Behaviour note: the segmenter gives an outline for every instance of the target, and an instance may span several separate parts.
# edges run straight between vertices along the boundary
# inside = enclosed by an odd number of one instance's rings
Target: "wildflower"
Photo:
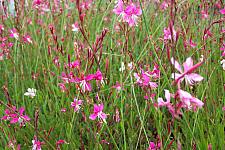
[[[167,1],[163,1],[160,6],[160,9],[164,11],[165,10],[169,7],[169,5]]]
[[[80,83],[80,86],[83,92],[90,91],[92,90],[91,83],[90,85],[89,81],[93,80],[95,76],[93,74],[89,74],[91,75],[84,76],[80,78],[76,78],[75,81],[76,83]]]
[[[225,60],[224,58],[221,62],[223,70],[225,70]]]
[[[31,121],[30,120],[30,118],[26,115],[24,115],[24,111],[25,111],[24,107],[22,107],[17,111],[17,110],[15,106],[13,106],[12,105],[11,110],[7,109],[5,111],[5,116],[4,116],[0,119],[5,120],[9,120],[11,124],[19,123],[21,125],[19,126],[24,126],[25,122]],[[16,113],[17,112],[18,112],[18,114]]]
[[[94,110],[93,115],[92,113],[89,117],[89,119],[94,120],[98,117],[98,118],[103,120],[105,123],[105,119],[107,118],[107,116],[103,111],[102,113],[104,106],[103,104],[96,105],[98,104],[94,104]]]
[[[130,27],[135,26],[137,26],[138,16],[139,16],[143,13],[142,12],[139,6],[138,7],[133,3],[128,4],[124,9],[124,4],[122,0],[118,0],[117,4],[113,10],[113,12],[121,17],[123,22],[127,22],[128,23]]]
[[[24,37],[23,35],[23,40],[25,43],[29,43],[32,44],[32,41],[30,36],[29,35],[25,35]]]
[[[5,115],[0,119],[3,120],[10,120],[11,118],[12,115],[13,117],[15,110],[16,112],[16,108],[17,107],[13,106],[12,105],[11,110],[7,109],[3,112],[5,112]]]
[[[66,112],[66,108],[62,108],[61,111],[62,113]]]
[[[122,88],[121,84],[117,81],[116,80],[116,85],[115,85],[111,88],[115,88],[118,92],[122,90]]]
[[[194,70],[201,65],[201,63],[194,65],[193,66],[193,61],[191,57],[187,58],[185,62],[184,61],[183,66],[184,70],[182,69],[180,64],[175,60],[173,59],[175,58],[171,58],[171,62],[174,66],[180,73],[172,73],[172,78],[175,78],[175,80],[180,81],[184,80],[182,79],[184,78],[187,84],[193,85],[194,83],[199,82],[203,80],[203,77],[195,73],[190,73]]]
[[[170,97],[170,92],[169,91],[165,89],[164,92],[165,90],[165,97],[167,101],[166,102],[164,101],[163,100],[160,96],[158,99],[158,106],[160,107],[164,106],[168,106],[171,105],[170,101],[171,95]]]
[[[75,112],[78,112],[80,109],[83,102],[84,101],[80,100],[77,99],[75,97],[73,102],[71,102],[71,107],[73,107]]]
[[[45,143],[39,141],[35,135],[32,141],[33,146],[32,144],[32,150],[41,150],[41,145]]]
[[[77,60],[73,62],[70,62],[68,65],[69,68],[79,68],[80,66],[80,62],[81,61]]]
[[[139,75],[138,73],[134,73],[134,77],[136,78],[136,82],[141,86],[148,86],[153,89],[157,88],[158,86],[156,82],[152,82],[151,79],[152,78],[155,76],[151,74],[153,73],[146,71],[146,72],[143,70],[141,70],[141,74]]]
[[[63,83],[59,83],[58,85],[63,93],[64,92],[67,90],[65,84]]]
[[[14,38],[18,40],[19,36],[19,34],[15,28],[9,30],[10,34],[9,36],[12,38]]]
[[[177,34],[173,26],[172,29],[172,34],[169,26],[168,28],[164,28],[164,40],[172,40],[172,36],[173,36],[173,40],[176,40],[177,35],[175,34]]]
[[[128,66],[130,70],[133,69],[133,62],[129,62],[131,63],[128,63]]]
[[[130,27],[135,26],[137,26],[138,15],[139,17],[142,13],[141,9],[132,3],[129,5],[128,5],[124,11],[124,18],[123,16],[124,21],[126,21],[129,25]]]
[[[222,56],[225,57],[225,43],[223,43],[223,45],[220,49],[222,52]]]
[[[220,13],[224,15],[225,15],[225,6],[224,8],[220,10]]]
[[[124,62],[121,62],[121,67],[119,69],[120,72],[122,72],[126,69],[125,68]]]
[[[192,48],[194,48],[198,45],[192,41],[192,39],[189,40],[188,40],[184,43],[187,45],[191,47]]]
[[[60,145],[65,144],[70,144],[68,143],[64,140],[61,139],[57,141],[56,144],[56,149],[59,150],[60,150]]]
[[[161,145],[161,143],[159,142],[155,144],[154,142],[150,142],[149,145],[148,149],[146,150],[155,150],[160,149]]]
[[[28,91],[23,94],[26,96],[28,96],[32,98],[36,96],[36,89],[32,88],[28,88],[27,90]]]
[[[180,89],[179,91],[178,89],[178,95],[180,99],[181,103],[182,101],[183,107],[190,109],[194,109],[194,111],[196,107],[201,108],[204,104],[202,101],[194,97],[189,93]]]
[[[79,26],[78,22],[74,22],[76,23],[72,24],[72,31],[74,32],[78,32],[79,30]]]
[[[207,11],[203,10],[201,11],[202,19],[207,19],[208,17],[209,16]]]

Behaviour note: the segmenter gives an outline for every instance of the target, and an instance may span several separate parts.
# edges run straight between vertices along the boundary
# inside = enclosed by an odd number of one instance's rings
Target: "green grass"
[[[206,149],[210,143],[213,149],[224,149],[224,112],[222,108],[225,104],[224,86],[225,82],[225,72],[220,64],[222,58],[220,48],[224,35],[220,32],[224,22],[220,24],[215,24],[209,29],[214,35],[203,42],[202,38],[204,31],[213,22],[222,18],[217,9],[210,5],[208,20],[201,19],[201,15],[194,13],[200,11],[197,3],[190,8],[186,20],[182,19],[186,12],[177,11],[174,28],[180,33],[176,46],[171,49],[171,54],[180,63],[184,62],[186,58],[192,56],[194,63],[199,62],[200,57],[204,54],[205,61],[203,65],[197,69],[197,73],[203,76],[204,80],[192,88],[182,83],[182,89],[189,92],[204,102],[203,108],[193,112],[182,109],[183,114],[180,119],[174,119],[166,108],[156,109],[152,101],[144,99],[146,92],[156,94],[155,101],[159,97],[164,97],[164,89],[168,89],[171,93],[175,93],[177,89],[172,83],[171,74],[174,70],[169,61],[166,47],[171,45],[162,41],[164,28],[168,26],[170,19],[170,9],[163,11],[156,9],[156,4],[140,1],[143,12],[137,27],[130,27],[125,23],[119,22],[119,18],[112,11],[115,6],[114,2],[98,0],[86,12],[84,23],[85,32],[88,42],[84,38],[80,32],[76,33],[71,31],[71,26],[75,21],[79,21],[78,13],[75,7],[70,10],[64,9],[62,13],[53,13],[49,12],[42,15],[30,7],[25,12],[25,16],[18,16],[18,19],[10,17],[2,22],[5,28],[1,37],[8,36],[8,29],[16,27],[21,35],[19,41],[9,38],[14,45],[10,50],[10,59],[0,60],[0,87],[7,86],[12,104],[18,108],[23,106],[27,115],[32,119],[25,127],[20,128],[18,124],[13,125],[6,121],[0,121],[0,149],[9,149],[7,145],[9,141],[15,139],[17,144],[21,144],[21,149],[31,149],[33,136],[38,133],[39,140],[46,143],[42,145],[42,149],[56,149],[56,143],[59,139],[63,139],[69,144],[62,144],[61,149],[147,149],[151,141],[156,142],[158,138],[162,143],[161,149],[177,149],[177,144],[179,140],[183,149]],[[62,72],[69,72],[64,67],[64,63],[68,64],[68,54],[72,61],[77,60],[79,55],[81,62],[80,70],[73,70],[76,75],[94,73],[100,69],[103,74],[105,85],[97,85],[94,81],[90,82],[93,88],[92,92],[81,93],[73,83],[68,86],[68,92],[62,93],[57,83],[62,83],[60,77]],[[158,81],[158,88],[154,90],[140,88],[137,84],[133,74],[142,68],[152,70],[154,63],[158,63],[161,73],[161,77]],[[92,61],[88,57],[88,51],[105,27],[109,30],[103,41],[102,48],[95,55],[100,57],[102,51],[99,67],[95,61],[90,68]],[[109,115],[105,123],[100,124],[98,120],[93,121],[88,118],[93,111],[94,103],[104,103],[104,112]],[[75,97],[84,100],[80,113],[74,112],[70,105]],[[52,38],[49,28],[50,24],[54,26],[59,46],[63,48],[63,53],[55,50],[57,45]],[[0,107],[0,116],[3,116],[8,102],[3,90],[0,91],[0,99],[3,103]],[[184,49],[184,39],[191,38],[197,44],[196,48]],[[119,70],[121,62],[125,63],[126,67],[129,62],[133,62],[135,67],[133,70],[126,69],[122,74]],[[37,89],[37,95],[32,99],[23,95],[29,87]],[[32,38],[34,44],[24,44],[21,38],[27,32]],[[116,80],[123,85],[124,90],[117,92],[112,86],[116,84]],[[35,110],[39,110],[38,131],[35,130]],[[53,60],[57,55],[62,66],[57,67],[53,64]],[[115,122],[114,118],[116,107],[119,111],[120,122]],[[74,42],[83,45],[78,54]],[[115,25],[119,25],[124,31],[116,32]],[[32,73],[40,74],[36,80],[32,80]],[[27,19],[32,19],[32,25],[27,24]],[[68,108],[65,113],[61,113],[61,108]],[[37,24],[37,20],[42,20],[42,25]],[[106,140],[110,144],[105,144],[101,140]],[[51,48],[51,55],[48,54],[48,48]],[[100,100],[95,99],[97,93]],[[60,40],[64,36],[64,43]]]

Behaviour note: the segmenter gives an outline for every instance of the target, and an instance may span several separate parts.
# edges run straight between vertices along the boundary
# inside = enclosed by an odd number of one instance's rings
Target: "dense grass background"
[[[181,64],[188,57],[192,56],[194,63],[198,63],[202,54],[206,60],[196,71],[204,77],[203,81],[191,88],[183,84],[183,89],[190,92],[204,102],[204,107],[196,112],[183,110],[183,116],[179,119],[173,119],[166,108],[156,109],[151,100],[144,100],[146,92],[136,84],[133,73],[138,71],[140,66],[153,69],[154,63],[158,63],[162,75],[158,82],[159,88],[146,91],[157,94],[155,98],[164,97],[164,89],[169,89],[173,94],[177,89],[172,84],[171,74],[174,69],[171,65],[167,56],[166,44],[163,40],[163,29],[168,26],[171,19],[170,8],[163,11],[153,2],[142,2],[142,15],[137,27],[130,28],[126,23],[119,22],[117,17],[112,11],[115,5],[114,1],[108,1],[96,0],[85,13],[84,26],[88,42],[84,38],[81,32],[71,32],[71,26],[74,22],[79,20],[75,2],[70,4],[71,9],[65,9],[62,2],[62,12],[47,12],[43,15],[39,14],[37,10],[27,7],[22,15],[1,20],[5,28],[2,37],[7,36],[7,30],[16,27],[20,35],[27,33],[32,37],[33,44],[24,44],[22,40],[8,39],[15,44],[10,50],[10,59],[0,60],[0,87],[7,86],[13,105],[19,107],[24,106],[31,121],[21,128],[17,125],[12,125],[4,121],[0,121],[0,149],[7,149],[7,144],[15,137],[17,144],[21,144],[21,149],[31,149],[33,137],[36,133],[34,127],[34,112],[39,109],[38,130],[39,141],[44,141],[43,149],[54,149],[57,140],[64,139],[68,144],[61,145],[63,149],[147,149],[150,141],[156,142],[158,138],[162,143],[161,149],[177,149],[177,143],[181,143],[183,149],[206,149],[210,143],[213,149],[224,149],[224,112],[222,108],[225,104],[224,84],[225,80],[225,73],[220,64],[222,58],[220,48],[224,39],[220,29],[224,28],[224,22],[212,25],[210,29],[213,35],[203,42],[204,30],[214,22],[223,17],[213,3],[209,3],[208,10],[209,15],[208,19],[202,19],[199,5],[204,2],[190,2],[191,6],[186,12],[179,8],[176,14],[174,28],[181,33],[176,46],[171,49],[171,53]],[[68,63],[68,53],[73,61],[78,59],[74,43],[83,44],[82,50],[80,50],[81,70],[84,74],[96,73],[98,66],[94,61],[93,67],[89,68],[92,62],[88,57],[89,44],[93,44],[104,28],[109,29],[104,39],[102,49],[95,55],[99,57],[102,50],[102,56],[99,65],[104,77],[105,85],[97,86],[95,82],[91,82],[93,90],[82,95],[75,85],[70,86],[68,92],[62,93],[58,85],[61,81],[60,77],[62,72],[66,72],[63,62]],[[93,110],[93,103],[104,103],[104,112],[108,114],[107,124],[101,124],[97,121],[90,120],[89,116]],[[80,113],[74,112],[70,105],[75,97],[85,100]],[[55,50],[56,46],[49,29],[49,25],[53,25],[58,39],[58,45],[63,48],[63,54]],[[3,89],[0,93],[0,100],[5,103],[0,105],[0,116],[3,116],[7,101]],[[134,62],[135,70],[126,70],[122,73],[120,72],[121,62],[125,62],[126,67],[129,62]],[[37,94],[33,99],[23,96],[28,87],[37,89]],[[196,48],[184,48],[184,39],[191,39],[197,44]],[[118,92],[112,87],[118,81],[124,85],[124,90]],[[59,57],[61,67],[56,67],[53,63],[54,56]],[[117,108],[119,110],[120,122],[115,122],[114,117]],[[32,79],[33,72],[39,74],[36,80]],[[120,25],[123,30],[116,31],[115,26]],[[60,108],[67,108],[66,112],[62,113]],[[110,144],[105,144],[102,140],[106,140]],[[32,24],[26,23],[31,18]],[[48,49],[51,49],[51,55],[48,54]],[[96,93],[99,97],[99,101],[96,100]],[[43,21],[39,26],[38,20]],[[60,41],[63,36],[64,42]]]

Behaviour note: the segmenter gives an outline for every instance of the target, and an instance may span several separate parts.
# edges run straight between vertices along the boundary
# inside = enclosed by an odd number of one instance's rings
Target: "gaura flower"
[[[23,94],[26,96],[28,96],[32,98],[36,96],[36,89],[32,88],[28,88],[27,90],[28,91]]]
[[[193,61],[191,57],[187,58],[185,62],[183,64],[183,70],[180,64],[175,60],[173,59],[175,58],[171,58],[171,62],[174,66],[180,73],[172,73],[172,78],[174,78],[176,80],[183,81],[184,78],[186,82],[186,83],[190,85],[193,85],[194,83],[202,81],[204,78],[198,74],[194,73],[192,73],[194,70],[202,64],[202,62],[199,63],[195,65],[193,65]]]
[[[104,106],[103,104],[96,105],[98,104],[94,104],[94,110],[93,115],[92,113],[89,117],[89,119],[94,120],[97,118],[102,119],[105,123],[105,119],[107,118],[107,116],[103,111],[102,113]]]
[[[71,102],[71,107],[73,107],[75,112],[78,112],[80,110],[81,106],[83,103],[83,102],[84,101],[80,100],[77,99],[75,97],[73,102]]]

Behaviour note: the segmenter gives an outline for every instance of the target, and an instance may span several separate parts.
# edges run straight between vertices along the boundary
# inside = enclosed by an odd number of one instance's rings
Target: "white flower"
[[[119,68],[119,71],[122,72],[126,69],[125,68],[124,62],[121,62],[121,68]]]
[[[223,69],[224,71],[225,69],[225,60],[224,58],[221,62]]]
[[[28,88],[27,90],[28,91],[23,94],[26,96],[28,96],[32,98],[36,96],[36,89],[32,88]]]
[[[131,62],[127,64],[129,65],[128,66],[130,70],[133,69],[133,63]]]

